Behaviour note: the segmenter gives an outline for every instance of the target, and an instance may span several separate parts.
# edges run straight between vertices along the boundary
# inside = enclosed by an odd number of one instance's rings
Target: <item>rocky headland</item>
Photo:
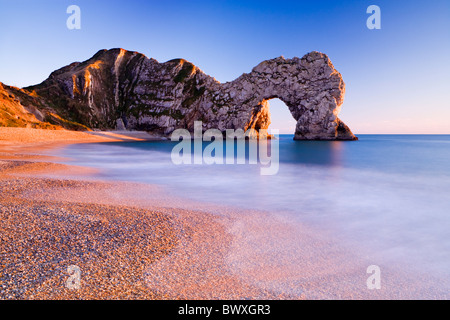
[[[48,79],[37,85],[21,88],[0,84],[0,126],[8,126],[45,128],[54,129],[63,128],[75,130],[139,130],[167,136],[176,129],[183,128],[193,131],[195,121],[202,121],[204,130],[215,128],[223,132],[227,129],[267,129],[270,123],[269,100],[277,97],[284,102],[297,122],[294,139],[301,140],[353,140],[357,139],[350,130],[338,117],[344,99],[345,85],[342,77],[325,54],[313,51],[300,58],[287,59],[280,57],[262,62],[247,73],[230,82],[221,83],[205,73],[193,64],[183,59],[176,59],[161,63],[140,53],[119,49],[101,50],[85,62],[75,62],[51,73]]]

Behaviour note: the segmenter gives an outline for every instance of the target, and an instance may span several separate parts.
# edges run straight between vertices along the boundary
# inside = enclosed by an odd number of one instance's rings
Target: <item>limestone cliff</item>
[[[262,129],[268,128],[270,121],[268,100],[278,98],[284,102],[297,122],[295,139],[318,140],[352,140],[356,139],[350,130],[338,117],[345,93],[345,86],[341,76],[324,53],[312,52],[301,58],[285,59],[281,57],[262,62],[251,71],[230,82],[220,83],[183,58],[161,63],[142,54],[121,49],[100,50],[88,61],[73,63],[52,73],[48,79],[38,85],[16,90],[12,94],[24,107],[40,115],[39,120],[70,128],[76,128],[145,130],[167,135],[177,128],[193,129],[193,123],[198,120],[203,122],[203,129],[216,128],[222,131],[241,128],[245,130],[249,128]]]
[[[19,88],[8,86],[0,83],[0,126],[5,127],[29,127],[47,129],[64,129],[60,126],[50,124],[44,120],[45,117],[43,113],[36,107],[37,103],[29,103],[29,101],[35,99],[34,94]],[[21,103],[25,101],[25,105]]]

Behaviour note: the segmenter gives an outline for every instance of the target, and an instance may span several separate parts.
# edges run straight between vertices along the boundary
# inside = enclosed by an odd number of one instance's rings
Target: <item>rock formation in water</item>
[[[214,128],[224,131],[228,129],[267,129],[270,123],[270,117],[268,101],[277,97],[285,103],[296,121],[295,140],[352,140],[356,139],[350,130],[338,117],[345,93],[345,84],[325,53],[312,52],[301,58],[286,59],[282,57],[264,61],[247,73],[230,82],[220,83],[186,60],[177,59],[161,63],[142,54],[121,49],[100,50],[88,61],[73,63],[54,72],[41,84],[21,89],[5,86],[9,99],[14,99],[39,120],[71,129],[112,129],[143,130],[168,135],[177,128],[193,129],[194,121],[202,121],[204,130]]]

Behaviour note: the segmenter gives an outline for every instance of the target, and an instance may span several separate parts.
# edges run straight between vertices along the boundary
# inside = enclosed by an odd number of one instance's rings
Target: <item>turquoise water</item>
[[[274,176],[261,176],[259,165],[205,165],[174,165],[169,154],[176,143],[168,141],[148,142],[127,142],[72,145],[63,150],[63,155],[71,158],[74,164],[100,168],[102,178],[117,180],[136,181],[162,185],[175,194],[195,200],[246,208],[265,210],[276,213],[293,222],[307,223],[334,232],[343,242],[356,243],[381,255],[431,271],[438,271],[448,275],[450,267],[450,135],[359,135],[360,141],[340,142],[292,141],[292,135],[281,135],[279,141],[279,172]]]

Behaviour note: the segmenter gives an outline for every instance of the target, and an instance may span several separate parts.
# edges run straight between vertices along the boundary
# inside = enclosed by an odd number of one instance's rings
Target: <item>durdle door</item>
[[[334,67],[326,55],[318,52],[307,53],[303,58],[287,59],[280,57],[262,62],[251,71],[230,82],[220,83],[186,60],[176,59],[161,63],[140,53],[119,49],[101,50],[85,62],[75,62],[54,72],[40,84],[21,89],[4,85],[5,99],[9,99],[11,104],[18,103],[34,115],[35,121],[48,123],[70,129],[143,130],[167,136],[176,129],[183,128],[193,131],[195,121],[202,121],[204,130],[215,128],[223,132],[227,129],[267,129],[270,124],[269,99],[278,98],[287,105],[293,117],[297,121],[294,140],[357,140],[352,132],[338,117],[344,99],[345,85],[341,75]]]

